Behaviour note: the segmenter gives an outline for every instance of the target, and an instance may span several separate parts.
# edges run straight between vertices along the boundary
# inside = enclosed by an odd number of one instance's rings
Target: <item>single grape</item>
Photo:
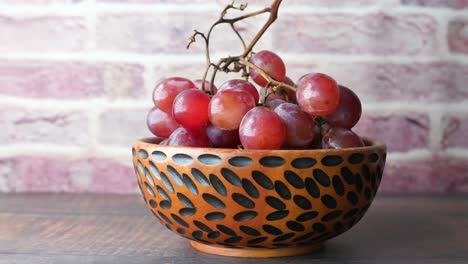
[[[180,127],[180,126],[173,117],[172,114],[161,111],[158,107],[154,107],[148,112],[147,119],[147,125],[149,129],[152,133],[158,137],[165,138],[169,137],[173,131]]]
[[[210,147],[209,140],[204,129],[194,130],[190,130],[180,127],[174,131],[170,136],[167,141],[167,145],[174,146],[197,147]]]
[[[335,80],[324,74],[319,73],[315,74],[309,74],[304,76],[299,83],[296,91],[297,101],[302,110],[313,116],[324,116],[333,113],[337,108],[339,103],[340,95],[338,86]]]
[[[272,110],[265,107],[255,107],[246,114],[242,120],[239,130],[240,139],[242,144],[245,149],[280,149],[284,143],[286,138],[286,129],[285,125],[279,116]]]
[[[288,102],[282,99],[278,99],[268,100],[267,98],[266,105],[267,107],[273,110],[274,110],[279,106],[282,104],[286,103]]]
[[[284,147],[292,149],[305,149],[309,147],[313,140],[315,135],[315,124],[311,117],[306,113],[302,111],[298,105],[290,103],[284,103],[276,107],[274,110],[282,120],[286,127],[286,138],[285,142]]]
[[[222,84],[219,90],[220,91],[227,90],[236,89],[250,93],[254,98],[255,102],[259,102],[259,93],[255,86],[251,83],[245,80],[239,79],[234,79],[226,82]]]
[[[222,129],[227,130],[236,130],[238,129],[242,119],[247,112],[251,109],[255,107],[255,101],[252,95],[244,91],[239,90],[235,89],[230,89],[228,90],[221,90],[215,95],[213,97],[209,104],[208,113],[210,122],[215,126]]]
[[[335,149],[346,148],[361,147],[365,146],[364,142],[359,136],[349,129],[343,128],[336,127],[329,129],[327,133],[322,137],[322,149]]]
[[[167,113],[172,113],[173,102],[176,96],[181,92],[187,89],[195,88],[195,84],[191,81],[185,78],[177,77],[172,77],[163,80],[158,83],[153,91],[152,98],[154,103],[158,108]]]
[[[341,127],[350,129],[356,125],[360,118],[362,110],[361,103],[357,95],[353,91],[348,88],[344,86],[339,85],[340,93],[340,98],[338,108],[331,114],[324,117],[324,120],[328,122],[332,126],[337,127]]]
[[[239,131],[237,130],[223,130],[217,127],[212,125],[208,125],[206,129],[206,132],[211,144],[213,147],[222,148],[236,148],[239,144],[240,146]]]
[[[207,124],[208,124],[208,106],[210,102],[210,97],[204,92],[200,90],[196,89],[190,89],[181,92],[174,100],[173,111],[173,115],[175,120],[184,127],[188,129],[199,129]]]
[[[251,57],[250,62],[264,71],[271,77],[277,81],[282,82],[284,81],[286,73],[286,68],[284,63],[282,59],[276,54],[270,51],[265,50],[259,52],[255,54]],[[254,82],[263,87],[267,85],[268,81],[264,77],[254,69],[249,67],[249,71],[250,75]]]
[[[202,81],[203,80],[196,80],[192,82],[194,83],[194,84],[197,89],[203,90]],[[210,82],[205,80],[205,88],[204,86],[205,91],[210,91],[210,87],[211,83]],[[216,94],[218,90],[218,89],[214,84],[213,89],[213,94]]]

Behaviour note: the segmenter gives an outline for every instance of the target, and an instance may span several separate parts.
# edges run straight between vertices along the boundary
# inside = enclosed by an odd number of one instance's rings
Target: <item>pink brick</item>
[[[69,165],[68,162],[48,158],[32,157],[21,157],[16,160],[15,169],[15,179],[17,186],[17,191],[50,192],[48,191],[56,192],[73,190],[70,178],[68,176]]]
[[[401,0],[402,4],[405,5],[423,6],[432,7],[444,7],[448,8],[461,9],[468,8],[468,0]]]
[[[468,114],[464,113],[459,113],[457,114],[447,114],[442,117],[442,121],[443,135],[442,144],[444,148],[468,148],[468,139],[467,135],[468,127]]]
[[[92,65],[80,63],[56,62],[6,61],[0,62],[0,82],[1,88],[0,92],[5,95],[9,95],[25,97],[46,98],[71,98],[73,99],[91,97],[98,97],[104,95],[104,83],[102,79],[102,68],[97,65]]]
[[[425,114],[414,113],[394,114],[377,114],[364,111],[360,121],[353,130],[361,136],[369,137],[383,142],[387,144],[388,151],[392,152],[394,151],[403,152],[415,149],[421,149],[428,148],[429,142],[429,117]]]
[[[88,191],[102,193],[136,193],[138,189],[137,182],[133,165],[131,165],[131,159],[124,163],[118,161],[107,159],[89,159],[82,162],[88,163],[92,170],[92,184],[90,188],[84,191]],[[76,168],[81,168],[82,164],[76,164]]]
[[[0,94],[12,96],[39,98],[76,99],[95,98],[105,96],[110,98],[127,97],[144,97],[143,74],[143,67],[136,65],[126,65],[95,63],[97,64],[73,62],[50,62],[28,61],[0,61]]]
[[[110,159],[98,158],[72,159],[57,157],[47,157],[23,156],[14,159],[14,179],[16,183],[17,191],[22,192],[88,192],[111,193],[135,193],[137,189],[136,180],[133,168],[129,162],[125,163]]]
[[[450,21],[448,28],[448,42],[450,50],[453,52],[468,54],[468,19],[464,18],[457,18],[457,19]]]
[[[144,69],[142,66],[133,64],[119,64],[110,63],[106,64],[99,64],[103,73],[100,77],[103,83],[106,96],[111,99],[126,98],[146,98],[146,90],[144,86],[143,73],[144,75]]]
[[[468,184],[468,175],[466,172],[468,169],[468,160],[459,158],[446,158],[434,157],[428,159],[406,160],[396,160],[394,161],[388,160],[386,166],[380,189],[381,192],[393,193],[404,192],[444,192],[465,191]]]
[[[146,107],[135,109],[108,109],[101,114],[99,118],[99,135],[98,139],[100,143],[104,145],[119,146],[127,148],[130,148],[133,141],[139,139],[153,136],[146,126],[146,117],[149,110],[152,106],[151,100],[149,99]]]
[[[332,53],[393,55],[397,54],[408,55],[416,55],[420,54],[433,55],[438,51],[437,36],[437,21],[429,15],[417,14],[407,14],[391,15],[383,13],[378,13],[367,15],[355,15],[340,13],[332,13],[328,14],[292,14],[284,15],[275,27],[274,38],[274,49],[282,52]]]
[[[200,38],[188,51],[186,48],[189,36],[193,34],[194,28],[202,32],[206,32],[218,16],[218,12],[202,13],[185,13],[181,12],[175,13],[145,14],[133,14],[103,15],[98,17],[97,28],[97,41],[98,49],[109,51],[122,51],[148,53],[154,53],[158,52],[187,54],[200,53],[204,52],[204,42]],[[213,37],[211,43],[211,52],[221,52],[226,55],[239,55],[243,49],[235,34],[230,32],[230,28],[226,25],[222,25],[213,31]],[[257,31],[262,26],[253,19],[236,25],[239,30],[245,37],[248,41]],[[270,43],[268,35],[259,42],[259,46],[266,46]],[[200,57],[202,61],[204,57]],[[216,61],[215,57],[212,61]]]
[[[407,64],[395,63],[361,62],[331,62],[323,65],[311,64],[288,64],[288,74],[296,80],[301,76],[307,73],[316,72],[323,72],[333,77],[340,83],[354,90],[364,103],[369,102],[384,101],[393,100],[397,101],[420,102],[447,102],[462,101],[468,99],[468,91],[465,84],[468,83],[468,65],[446,62],[422,63],[411,63]]]
[[[43,110],[31,108],[24,108],[7,106],[3,105],[0,112],[0,125],[2,132],[0,135],[0,144],[4,145],[9,144],[44,143],[77,146],[82,146],[89,143],[90,137],[88,132],[89,122],[87,113],[76,111],[54,110]]]
[[[468,193],[468,180],[466,180],[462,182],[456,186],[450,191],[464,193]]]
[[[49,52],[72,51],[78,51],[83,50],[88,36],[85,26],[85,22],[84,18],[72,17],[45,16],[39,17],[13,18],[12,17],[0,16],[0,41],[2,44],[0,47],[0,52]]]

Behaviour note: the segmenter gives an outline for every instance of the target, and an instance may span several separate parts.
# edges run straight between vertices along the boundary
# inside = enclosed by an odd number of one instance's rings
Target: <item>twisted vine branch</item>
[[[270,7],[240,16],[233,18],[225,18],[229,10],[234,9],[243,11],[247,8],[247,4],[235,5],[235,0],[234,0],[223,9],[218,20],[212,25],[206,35],[196,30],[195,30],[193,35],[189,38],[188,48],[196,41],[196,37],[199,36],[204,40],[205,44],[206,67],[202,79],[202,89],[206,91],[205,84],[209,70],[212,68],[213,72],[211,76],[209,93],[213,96],[214,90],[214,82],[218,71],[229,72],[242,72],[242,77],[248,79],[247,67],[250,67],[254,69],[263,77],[268,81],[268,86],[273,85],[272,92],[276,92],[279,87],[283,87],[287,89],[295,90],[295,87],[289,85],[275,80],[264,71],[253,64],[249,62],[254,47],[269,27],[274,23],[278,16],[278,11],[281,4],[282,0],[274,0]],[[229,24],[231,28],[235,33],[239,39],[244,49],[243,53],[241,55],[222,58],[216,64],[211,61],[210,53],[209,49],[211,36],[214,28],[221,24]],[[248,45],[246,43],[240,33],[235,27],[235,23],[240,21],[246,19],[260,15],[265,13],[269,13],[269,17],[263,26]]]

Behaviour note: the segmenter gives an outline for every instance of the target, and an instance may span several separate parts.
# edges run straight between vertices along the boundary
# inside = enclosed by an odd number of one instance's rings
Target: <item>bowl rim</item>
[[[367,144],[363,147],[346,148],[338,149],[284,149],[272,150],[252,149],[246,150],[248,149],[230,148],[217,148],[209,147],[211,148],[197,147],[171,146],[156,144],[165,139],[156,137],[149,137],[136,140],[132,143],[133,147],[137,145],[145,145],[149,147],[157,147],[163,149],[175,149],[195,151],[207,151],[207,150],[215,152],[230,152],[235,151],[241,153],[259,153],[272,152],[280,154],[281,153],[301,153],[305,152],[322,153],[337,153],[359,151],[370,151],[378,149],[387,150],[386,144],[378,140],[376,140],[366,137],[362,137],[363,141]]]

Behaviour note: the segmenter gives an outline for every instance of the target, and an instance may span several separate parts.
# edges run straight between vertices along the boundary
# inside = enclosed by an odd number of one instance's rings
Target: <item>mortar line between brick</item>
[[[87,51],[91,51],[95,49],[96,45],[96,25],[97,17],[95,5],[96,5],[95,0],[87,0],[87,6],[88,12],[86,12],[86,25],[87,29],[88,37],[86,45],[86,49]]]
[[[100,104],[93,104],[89,106],[88,112],[89,124],[88,131],[90,138],[90,142],[88,147],[90,152],[94,152],[97,148],[99,137],[99,117],[101,110]],[[96,21],[97,17],[96,10],[96,0],[87,0],[87,7],[88,11],[86,17],[86,22],[88,35],[88,39],[86,49],[90,51],[94,50],[96,46]]]
[[[93,151],[97,148],[100,134],[99,119],[101,112],[101,111],[100,107],[93,107],[88,111],[89,123],[89,127],[88,132],[90,137],[90,141],[89,150]]]
[[[442,148],[441,146],[442,142],[442,123],[441,121],[442,115],[441,111],[435,110],[437,111],[432,111],[432,112],[429,116],[430,125],[429,138],[429,145],[431,149],[434,153],[438,153]]]
[[[7,158],[21,156],[54,156],[72,158],[82,157],[86,156],[88,152],[85,147],[67,146],[53,144],[43,143],[26,143],[24,144],[3,144],[0,148],[0,158]]]
[[[387,155],[387,163],[390,162],[404,160],[410,160],[427,159],[431,158],[433,155],[430,150],[426,149],[414,149],[416,150],[411,150],[407,152],[389,152]]]
[[[464,158],[468,158],[468,149],[458,148],[450,148],[440,154],[447,157]]]
[[[155,71],[155,67],[156,67],[155,63],[149,61],[143,64],[145,70],[144,71],[143,77],[145,89],[146,96],[144,97],[151,99],[152,97],[152,91],[157,82],[160,78],[157,77]]]
[[[450,21],[453,16],[452,14],[448,14],[444,13],[444,14],[437,15],[433,15],[433,17],[437,20],[438,28],[437,35],[436,35],[439,45],[438,50],[442,53],[441,55],[445,57],[450,57],[451,53],[448,46],[448,38],[447,40],[448,34],[448,26]]]

